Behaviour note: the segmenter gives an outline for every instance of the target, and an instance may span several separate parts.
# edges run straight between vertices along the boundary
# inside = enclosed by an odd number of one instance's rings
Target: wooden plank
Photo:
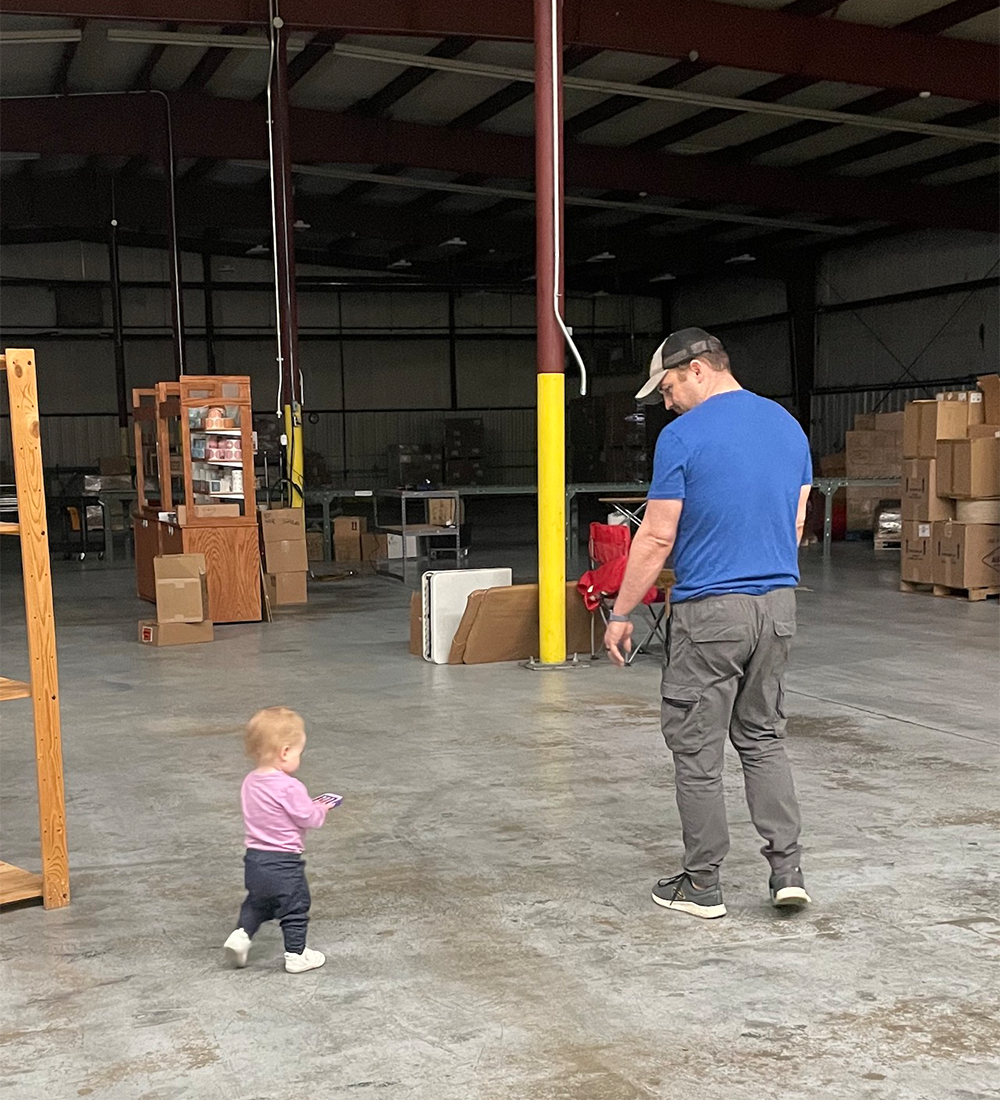
[[[0,677],[0,701],[31,697],[31,693],[30,684],[4,677]]]
[[[982,601],[992,596],[1000,595],[1000,586],[991,586],[966,589],[934,584],[932,593],[937,597],[948,597],[962,599],[972,602]]]
[[[42,864],[43,899],[46,908],[62,907],[69,903],[69,878],[55,629],[34,352],[29,349],[6,349],[11,432],[21,531],[21,550],[36,755]]]
[[[43,881],[41,875],[29,872],[10,864],[0,861],[0,905],[43,897]]]
[[[18,535],[20,531],[20,526],[18,523],[6,522],[0,522],[0,535]]]

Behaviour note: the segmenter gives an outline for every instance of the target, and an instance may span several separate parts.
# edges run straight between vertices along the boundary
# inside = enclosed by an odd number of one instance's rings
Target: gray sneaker
[[[810,903],[811,899],[805,889],[804,882],[804,876],[799,868],[794,868],[788,871],[770,875],[769,888],[772,902],[776,907],[785,908],[800,908]]]
[[[652,898],[655,903],[666,908],[676,910],[707,919],[722,917],[727,911],[723,902],[721,886],[717,884],[703,889],[695,889],[687,873],[683,872],[673,877],[659,880],[652,890]]]

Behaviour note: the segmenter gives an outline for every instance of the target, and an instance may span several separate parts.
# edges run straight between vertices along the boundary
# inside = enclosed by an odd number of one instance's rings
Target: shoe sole
[[[286,965],[285,970],[288,973],[295,974],[308,972],[312,970],[318,969],[325,965],[325,959],[324,962],[294,969],[290,968]]]
[[[725,916],[727,912],[725,905],[704,906],[695,904],[690,902],[672,901],[658,897],[654,892],[651,895],[653,902],[662,907],[682,912],[705,919],[715,919]]]
[[[775,907],[796,908],[809,904],[812,899],[802,887],[786,887],[777,891],[771,898]]]

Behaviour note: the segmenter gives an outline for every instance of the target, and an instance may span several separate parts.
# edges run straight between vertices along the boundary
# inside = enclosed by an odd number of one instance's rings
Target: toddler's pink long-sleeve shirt
[[[305,786],[292,776],[280,771],[261,773],[254,771],[247,775],[242,786],[241,796],[245,827],[245,842],[247,848],[302,853],[304,845],[304,834],[307,829],[320,827],[324,823],[328,806],[312,801]]]

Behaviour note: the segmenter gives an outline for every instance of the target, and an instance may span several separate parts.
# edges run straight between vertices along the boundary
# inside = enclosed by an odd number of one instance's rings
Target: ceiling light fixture
[[[728,264],[739,263],[747,263],[756,261],[756,257],[748,253],[744,253],[739,255],[728,258],[724,262]]]
[[[616,255],[608,251],[603,251],[588,258],[586,262],[591,263],[610,261],[616,259]]]
[[[671,273],[663,273],[650,279],[649,282],[653,283],[665,281],[672,281],[676,279],[675,275]]]
[[[460,236],[455,236],[442,242],[438,247],[446,247],[451,246],[462,247],[466,246],[468,242]]]
[[[309,223],[300,218],[293,223],[293,229],[298,230],[307,230],[311,228],[311,223]]]
[[[246,251],[245,255],[250,256],[257,256],[267,254],[270,250],[267,245],[257,244]]]
[[[932,93],[927,90],[919,92],[919,98],[925,99],[930,98]]]
[[[0,32],[0,45],[19,45],[77,43],[82,40],[82,30],[39,30],[37,31],[6,31]]]
[[[412,263],[404,258],[401,258],[387,265],[387,269],[395,269],[408,268],[412,266]]]

